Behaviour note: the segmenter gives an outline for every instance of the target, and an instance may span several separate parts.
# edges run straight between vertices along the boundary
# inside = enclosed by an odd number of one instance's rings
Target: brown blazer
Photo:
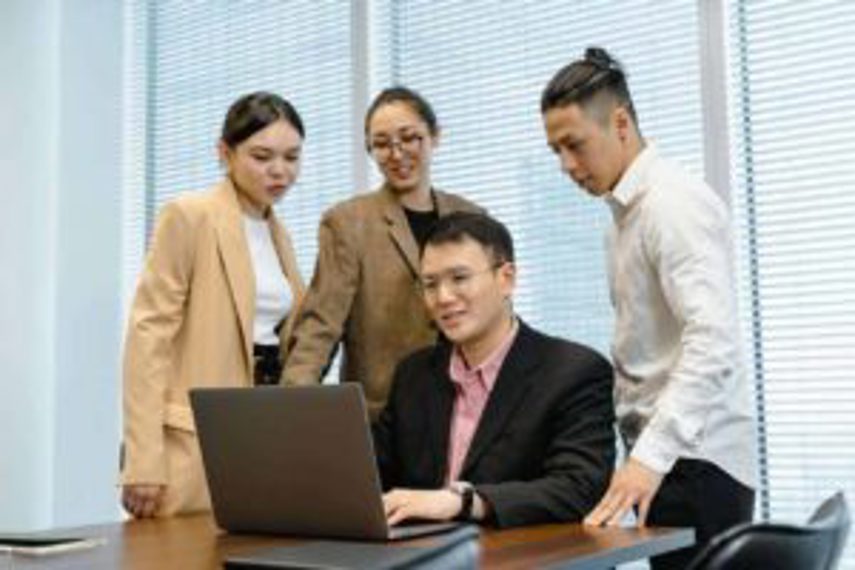
[[[291,385],[318,383],[330,362],[339,341],[343,347],[340,381],[362,383],[372,419],[376,418],[386,401],[394,369],[398,362],[416,349],[434,343],[437,331],[431,324],[417,287],[419,252],[402,206],[389,188],[383,187],[377,191],[352,198],[336,205],[324,214],[319,227],[319,251],[314,275],[293,334],[292,344],[283,373],[284,383]],[[455,195],[434,191],[435,202],[439,217],[455,211],[482,211],[479,207]]]
[[[251,386],[253,382],[252,357],[255,298],[254,273],[246,239],[242,214],[234,187],[227,179],[208,191],[183,196],[165,205],[160,214],[129,317],[124,360],[124,461],[120,480],[122,484],[166,484],[166,496],[160,514],[166,515],[209,509],[209,502],[187,391],[198,386]],[[273,239],[285,275],[291,287],[297,308],[304,291],[289,235],[274,215],[268,217]],[[297,310],[293,310],[282,332],[281,346],[286,347]]]

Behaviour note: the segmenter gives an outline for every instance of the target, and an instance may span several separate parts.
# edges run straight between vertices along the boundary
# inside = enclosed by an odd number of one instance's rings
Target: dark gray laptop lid
[[[343,538],[386,539],[388,534],[382,504],[381,491],[361,386],[354,384],[336,386],[231,388],[193,389],[190,396],[216,520],[220,527],[233,532],[254,532]]]

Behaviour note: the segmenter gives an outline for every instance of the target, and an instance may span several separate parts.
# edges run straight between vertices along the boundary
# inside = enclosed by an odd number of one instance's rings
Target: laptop
[[[361,570],[476,570],[479,566],[480,552],[479,533],[475,525],[462,525],[455,530],[435,537],[404,543],[327,540],[313,540],[290,545],[263,549],[230,555],[224,561],[224,570],[296,569]]]
[[[382,493],[362,389],[357,383],[330,386],[231,388],[202,388],[191,390],[190,396],[215,518],[219,527],[234,533],[261,533],[386,541],[442,532],[459,526],[455,522],[431,523],[388,527],[382,503]]]

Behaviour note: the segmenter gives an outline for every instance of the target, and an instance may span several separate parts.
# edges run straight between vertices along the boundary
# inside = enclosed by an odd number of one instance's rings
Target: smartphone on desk
[[[0,535],[0,554],[9,554],[31,556],[47,556],[89,549],[105,544],[107,539],[95,537],[53,537],[18,535]]]

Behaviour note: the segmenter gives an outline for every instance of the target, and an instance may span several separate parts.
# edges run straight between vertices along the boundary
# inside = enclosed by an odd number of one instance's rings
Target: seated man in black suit
[[[406,357],[397,367],[388,403],[374,428],[376,453],[383,483],[387,519],[391,525],[409,519],[482,521],[502,527],[560,521],[581,521],[607,488],[614,461],[612,370],[607,361],[591,349],[537,332],[515,316],[512,304],[516,275],[511,235],[501,223],[483,214],[449,214],[437,222],[422,250],[420,283],[427,309],[445,337],[436,344]]]

